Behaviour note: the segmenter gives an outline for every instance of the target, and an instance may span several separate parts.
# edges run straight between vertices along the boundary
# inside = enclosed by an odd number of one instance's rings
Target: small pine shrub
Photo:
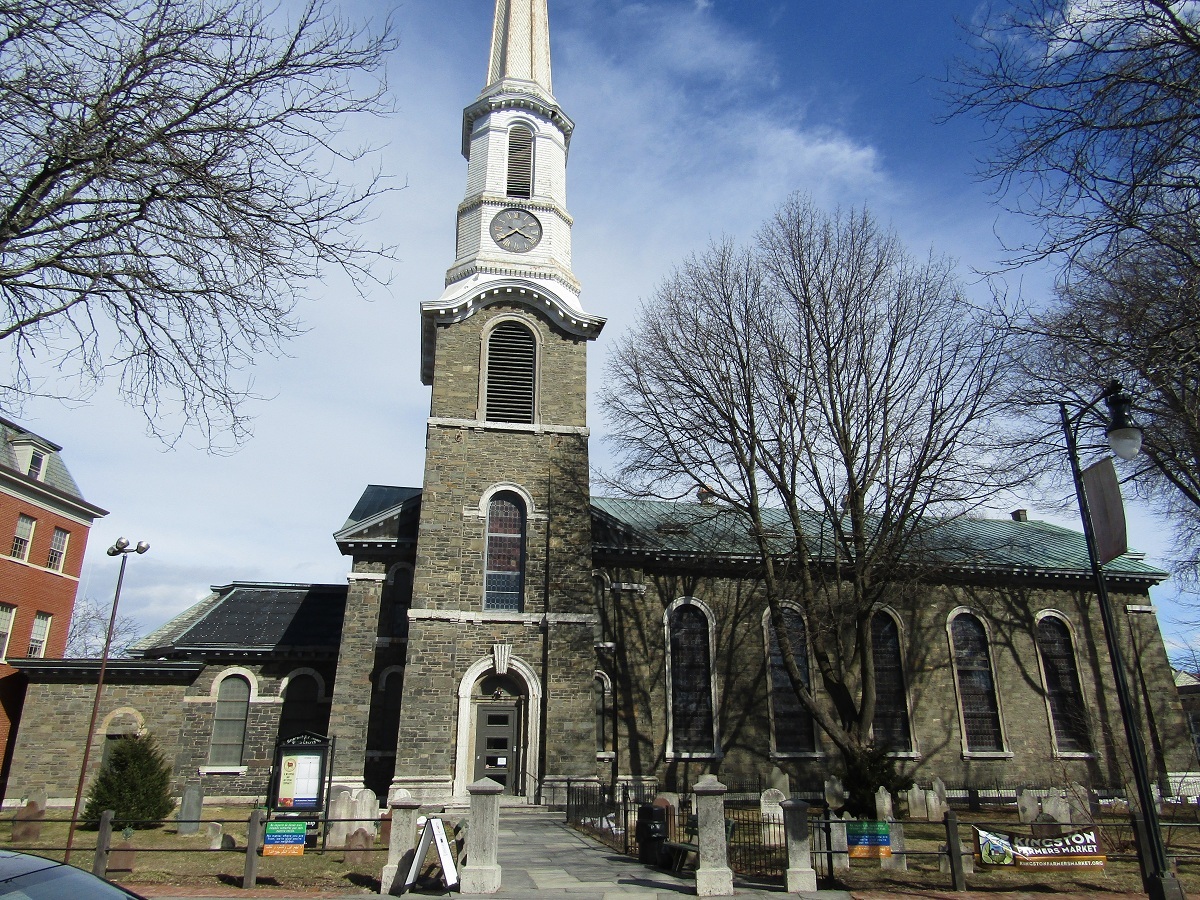
[[[150,735],[118,740],[88,793],[83,819],[87,826],[97,828],[103,810],[112,809],[115,814],[113,825],[115,831],[130,827],[137,829],[157,827],[157,820],[166,819],[175,805],[170,793],[171,766]]]

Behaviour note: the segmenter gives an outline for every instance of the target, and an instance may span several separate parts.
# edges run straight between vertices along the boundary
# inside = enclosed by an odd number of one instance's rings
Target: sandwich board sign
[[[432,843],[436,846],[443,882],[447,889],[455,887],[459,880],[454,855],[448,841],[443,822],[440,818],[430,816],[426,822],[404,883],[404,890],[410,889],[415,883],[426,855]]]

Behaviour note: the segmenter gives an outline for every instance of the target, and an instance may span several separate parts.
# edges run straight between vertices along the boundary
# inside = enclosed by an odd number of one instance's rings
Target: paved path
[[[499,862],[502,868],[501,890],[490,897],[500,900],[676,900],[694,895],[694,878],[678,876],[646,866],[566,827],[563,813],[536,808],[503,808],[501,813]],[[156,900],[210,900],[232,898],[247,900],[362,900],[366,893],[288,891],[277,887],[253,890],[201,888],[192,890],[170,886],[132,884],[132,889]],[[941,889],[922,890],[917,888],[888,892],[865,892],[825,891],[809,896],[810,900],[884,900],[891,898],[939,898],[945,900],[1029,900],[1038,895],[1020,892],[977,892],[957,893]],[[735,878],[735,896],[740,900],[785,900],[790,897],[781,887],[749,884]],[[1086,896],[1058,894],[1056,900],[1127,900],[1138,895],[1094,894]],[[434,894],[409,894],[412,898]]]

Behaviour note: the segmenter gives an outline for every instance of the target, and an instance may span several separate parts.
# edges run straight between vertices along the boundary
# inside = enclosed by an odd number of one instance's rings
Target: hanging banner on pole
[[[1082,478],[1096,542],[1098,561],[1102,566],[1126,553],[1128,549],[1125,517],[1119,483],[1112,459],[1107,457],[1083,470]]]
[[[1100,849],[1095,828],[1082,829],[1052,838],[1036,838],[1008,833],[994,832],[975,827],[976,853],[984,866],[1011,866],[1036,868],[1104,867],[1107,857]]]

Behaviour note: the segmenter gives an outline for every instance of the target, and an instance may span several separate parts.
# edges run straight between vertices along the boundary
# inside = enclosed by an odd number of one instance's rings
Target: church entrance
[[[504,786],[507,794],[523,794],[524,773],[522,737],[524,694],[519,684],[509,676],[491,675],[479,681],[475,700],[474,755],[472,781],[487,777]]]

